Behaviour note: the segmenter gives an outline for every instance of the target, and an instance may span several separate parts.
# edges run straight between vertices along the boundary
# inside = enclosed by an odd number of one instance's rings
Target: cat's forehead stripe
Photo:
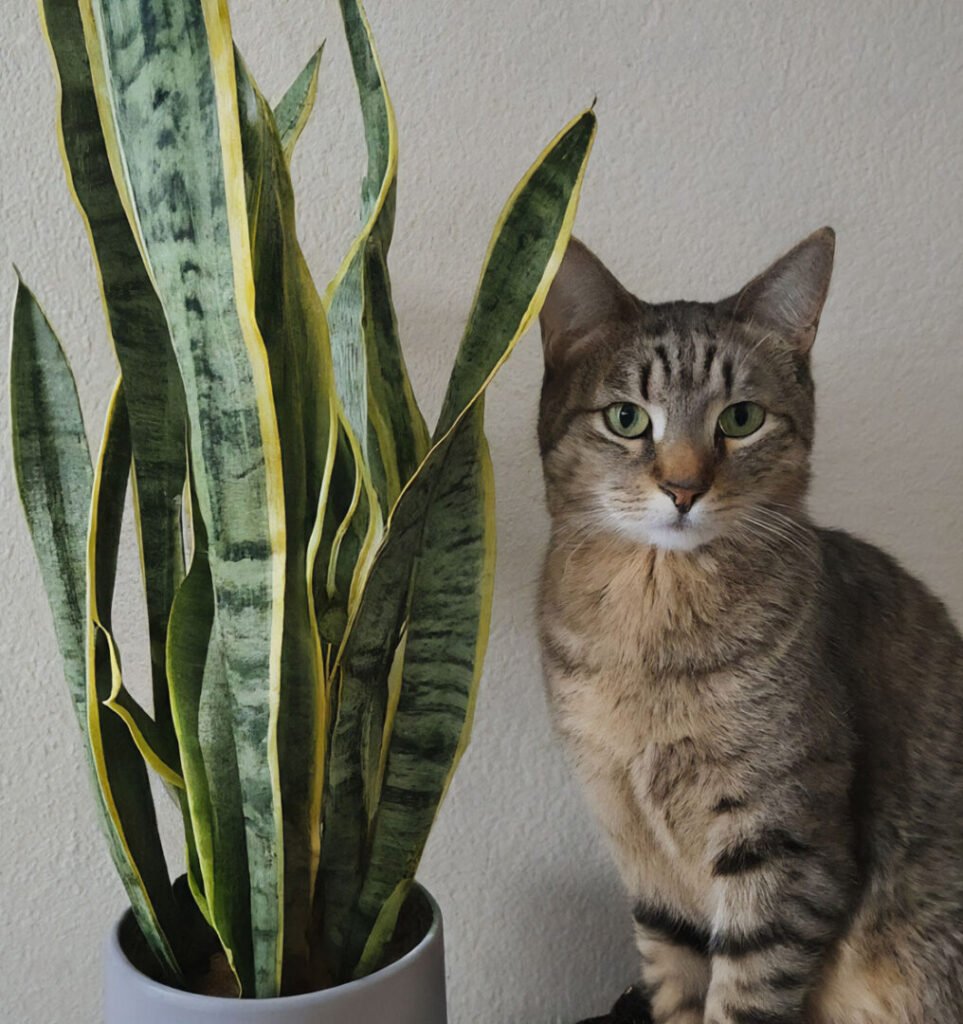
[[[673,388],[684,393],[711,385],[716,366],[720,366],[727,395],[731,394],[735,375],[735,364],[732,355],[724,352],[720,357],[719,347],[711,334],[704,342],[689,335],[675,335],[666,343],[646,344],[639,358],[639,390],[643,401],[649,401],[659,390]]]
[[[725,386],[726,397],[728,398],[732,396],[734,370],[732,356],[726,356],[722,362],[723,377]]]
[[[671,364],[665,346],[660,344],[655,347],[655,353],[661,363],[662,369],[662,382],[663,386],[668,385],[671,380]]]
[[[648,387],[651,370],[651,362],[644,362],[640,369],[640,393],[644,401],[649,401]]]
[[[714,343],[710,343],[706,345],[703,360],[703,382],[706,383],[711,380],[711,372],[717,349]]]

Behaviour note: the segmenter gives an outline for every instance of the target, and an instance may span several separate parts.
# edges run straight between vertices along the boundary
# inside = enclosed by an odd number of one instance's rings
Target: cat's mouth
[[[651,545],[668,550],[693,550],[703,545],[718,535],[717,531],[705,517],[700,517],[698,521],[694,520],[690,513],[678,513],[666,522],[647,526]]]
[[[719,516],[711,514],[711,510],[697,507],[683,512],[675,509],[647,508],[633,514],[626,514],[624,510],[615,513],[617,531],[637,543],[666,550],[690,551],[705,545],[720,535],[722,524]]]

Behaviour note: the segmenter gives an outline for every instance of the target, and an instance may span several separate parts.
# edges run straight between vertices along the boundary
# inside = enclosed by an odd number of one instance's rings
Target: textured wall
[[[643,298],[714,298],[733,290],[791,244],[825,222],[838,229],[837,271],[814,354],[820,409],[813,507],[820,521],[851,529],[890,549],[934,587],[963,619],[963,442],[959,425],[963,397],[963,197],[961,188],[963,5],[902,0],[665,2],[369,0],[398,115],[402,145],[398,224],[392,262],[399,315],[415,382],[429,412],[435,412],[493,222],[517,178],[562,123],[597,96],[600,127],[576,230]],[[534,578],[547,530],[533,432],[540,366],[537,336],[530,335],[493,386],[488,411],[498,488],[499,561],[493,634],[474,739],[427,851],[422,877],[446,907],[453,1023],[568,1021],[607,1005],[632,974],[628,919],[613,872],[548,728],[533,636]],[[7,568],[0,717],[0,992],[3,1019],[41,1024],[99,1019],[99,942],[124,900],[95,827],[43,594],[12,489],[6,401],[1,411],[3,550]],[[92,434],[99,432],[112,373],[84,231],[64,187],[54,136],[54,84],[33,5],[3,0],[0,267],[15,259],[44,302],[74,361]],[[322,37],[329,37],[318,108],[295,158],[300,220],[308,257],[320,280],[331,276],[351,235],[363,151],[334,0],[237,0],[232,5],[239,42],[269,95],[277,95]],[[135,587],[126,585],[121,633],[139,628]],[[14,276],[0,271],[0,307],[13,301]],[[132,678],[144,664],[132,652],[125,661]]]

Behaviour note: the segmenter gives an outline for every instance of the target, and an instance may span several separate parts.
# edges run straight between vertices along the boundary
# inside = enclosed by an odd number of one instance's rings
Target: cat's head
[[[814,417],[813,387],[808,358],[829,284],[835,247],[833,230],[825,228],[806,238],[733,296],[714,303],[683,302],[649,305],[630,294],[586,247],[572,239],[540,315],[545,361],[539,429],[549,508],[556,522],[581,533],[610,532],[661,548],[692,550],[721,536],[749,536],[778,528],[779,518],[801,506],[807,489]]]

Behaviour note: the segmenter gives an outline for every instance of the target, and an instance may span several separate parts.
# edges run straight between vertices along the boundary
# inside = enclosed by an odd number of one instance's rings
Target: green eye
[[[765,421],[765,410],[754,402],[740,402],[727,407],[720,415],[718,421],[718,428],[726,437],[740,438],[750,435],[759,429]]]
[[[650,421],[647,413],[637,405],[630,403],[615,403],[604,410],[605,420],[612,431],[618,435],[627,438],[636,438],[642,435],[648,427]]]

